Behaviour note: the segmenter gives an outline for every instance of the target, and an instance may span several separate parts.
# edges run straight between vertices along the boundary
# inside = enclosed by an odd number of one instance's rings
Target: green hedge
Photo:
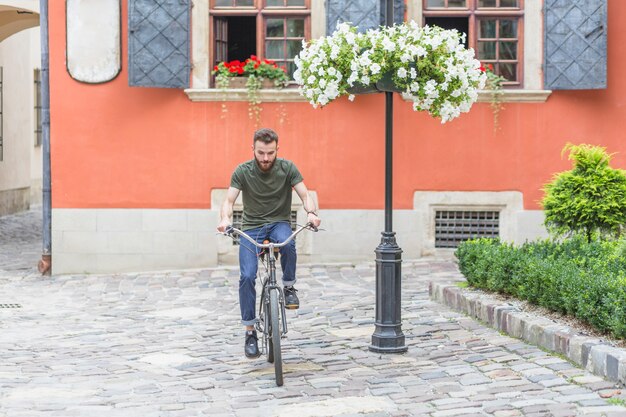
[[[525,244],[519,247],[492,239],[482,239],[463,242],[456,251],[460,269],[472,286],[511,295],[558,312],[574,316],[590,324],[602,332],[606,332],[618,338],[626,338],[626,240],[587,243],[583,238],[574,238],[562,242],[542,241]]]

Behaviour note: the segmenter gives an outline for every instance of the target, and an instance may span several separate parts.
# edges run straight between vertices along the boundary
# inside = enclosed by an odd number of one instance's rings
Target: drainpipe
[[[42,196],[43,216],[43,250],[42,257],[38,264],[38,269],[42,275],[51,275],[51,191],[50,146],[50,108],[49,85],[49,56],[48,15],[48,0],[40,0],[40,22],[41,44],[41,76],[42,122],[42,142],[43,164]]]

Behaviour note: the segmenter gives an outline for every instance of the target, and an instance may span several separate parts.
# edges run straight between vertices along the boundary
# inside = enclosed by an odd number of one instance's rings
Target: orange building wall
[[[194,103],[180,90],[129,87],[127,69],[127,3],[122,3],[122,71],[114,81],[98,85],[80,84],[67,74],[65,62],[65,2],[50,4],[51,149],[52,161],[52,208],[209,208],[211,188],[227,188],[231,172],[238,163],[252,157],[250,146],[255,126],[248,118],[246,102],[228,102],[224,113],[220,103]],[[396,95],[394,105],[394,208],[411,209],[415,190],[483,191],[517,190],[523,192],[525,209],[538,209],[542,186],[558,171],[569,169],[571,163],[560,155],[566,142],[599,144],[617,153],[612,166],[626,168],[626,143],[622,132],[626,117],[626,79],[622,76],[626,61],[626,28],[619,23],[626,17],[626,2],[609,2],[608,42],[609,48],[608,90],[553,92],[545,104],[507,103],[500,116],[501,129],[494,134],[492,113],[487,103],[476,104],[470,113],[444,125],[424,114],[413,112],[410,104]],[[316,191],[322,209],[382,209],[384,205],[384,95],[358,96],[353,104],[343,99],[315,111],[308,103],[264,103],[261,125],[274,128],[280,136],[280,156],[295,161],[303,174],[308,188]]]

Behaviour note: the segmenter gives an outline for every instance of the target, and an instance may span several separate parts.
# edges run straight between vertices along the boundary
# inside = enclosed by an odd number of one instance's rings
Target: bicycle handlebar
[[[310,222],[305,225],[300,227],[295,231],[284,241],[280,243],[276,243],[272,242],[265,244],[261,244],[244,232],[236,228],[229,226],[222,234],[226,236],[232,237],[233,234],[236,234],[244,238],[257,247],[262,249],[267,248],[280,248],[286,245],[298,235],[302,231],[306,229],[317,232],[319,230]]]

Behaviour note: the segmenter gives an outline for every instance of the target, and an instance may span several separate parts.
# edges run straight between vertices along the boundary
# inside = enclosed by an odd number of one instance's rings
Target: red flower
[[[239,75],[243,74],[244,73],[244,69],[241,67],[239,67],[237,71]]]

